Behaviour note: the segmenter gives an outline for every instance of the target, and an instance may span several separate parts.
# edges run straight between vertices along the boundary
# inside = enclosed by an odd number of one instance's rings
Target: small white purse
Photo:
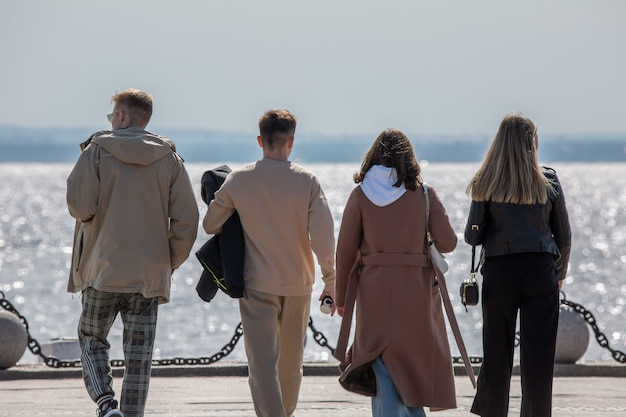
[[[448,271],[449,267],[447,262],[444,256],[440,253],[431,237],[429,230],[429,218],[430,204],[427,185],[428,184],[424,183],[422,185],[426,201],[426,235],[429,247],[430,254],[431,260],[436,268],[444,274]]]
[[[449,268],[448,264],[444,257],[438,250],[435,245],[433,241],[429,239],[429,248],[432,261],[435,265],[442,273],[446,273]]]

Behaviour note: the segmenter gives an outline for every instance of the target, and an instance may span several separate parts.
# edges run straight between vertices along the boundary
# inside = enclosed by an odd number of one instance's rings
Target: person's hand
[[[558,282],[558,286],[559,290],[561,290],[564,282],[564,280],[559,280]]]
[[[321,302],[324,297],[328,295],[333,300],[332,309],[330,315],[330,316],[334,316],[334,315],[337,310],[337,309],[334,302],[334,290],[331,291],[327,290],[323,290],[318,300]]]

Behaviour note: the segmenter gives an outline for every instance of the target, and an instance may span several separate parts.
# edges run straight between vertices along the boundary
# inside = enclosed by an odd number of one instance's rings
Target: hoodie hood
[[[118,129],[111,131],[102,131],[95,134],[86,142],[80,147],[83,148],[91,142],[96,143],[119,160],[125,163],[147,166],[168,155],[175,151],[175,146],[172,141],[162,136],[156,135],[137,127],[131,127],[123,129]]]
[[[361,189],[370,201],[374,204],[381,207],[391,204],[402,196],[406,192],[406,188],[403,183],[399,188],[394,186],[397,180],[397,175],[395,169],[379,165],[373,165],[367,172],[363,181],[360,185]]]

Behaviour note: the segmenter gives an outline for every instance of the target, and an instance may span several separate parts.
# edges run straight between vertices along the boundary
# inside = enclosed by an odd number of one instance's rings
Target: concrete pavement
[[[201,366],[171,366],[154,368],[146,416],[212,417],[255,417],[254,411],[248,388],[245,363],[226,363],[221,365]],[[52,369],[42,365],[18,366],[0,372],[0,417],[45,416],[95,416],[95,406],[88,397],[82,382],[79,369]],[[609,417],[626,416],[626,366],[600,363],[592,366],[576,365],[558,365],[554,385],[553,417]],[[295,417],[351,417],[371,415],[369,398],[350,393],[341,388],[337,381],[338,372],[335,364],[307,364]],[[458,409],[426,414],[442,417],[470,416],[469,410],[474,391],[468,378],[460,367],[455,367]],[[509,416],[518,416],[520,403],[519,376],[513,376]],[[119,391],[121,370],[115,367],[115,386]],[[559,368],[568,367],[567,372]]]

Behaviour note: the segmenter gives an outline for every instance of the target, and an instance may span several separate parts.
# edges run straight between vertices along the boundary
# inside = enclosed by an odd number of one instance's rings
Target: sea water
[[[0,287],[8,301],[27,319],[31,336],[42,344],[54,338],[75,337],[80,308],[80,295],[66,293],[74,223],[68,213],[65,201],[66,180],[73,164],[37,163],[2,163],[0,167]],[[613,349],[626,351],[626,164],[559,163],[550,165],[556,169],[563,186],[572,226],[572,251],[567,279],[563,288],[568,300],[581,304],[592,313]],[[237,301],[220,292],[212,302],[206,303],[197,296],[194,288],[202,270],[193,253],[208,239],[200,224],[198,236],[189,259],[176,271],[172,279],[171,302],[160,307],[155,348],[155,359],[208,357],[216,353],[230,341],[240,320]],[[453,305],[469,354],[481,357],[481,314],[479,306],[471,307],[466,313],[457,291],[461,281],[469,276],[471,249],[462,240],[470,200],[465,193],[467,182],[477,168],[477,164],[422,163],[422,164],[422,178],[437,190],[459,238],[458,248],[446,257],[451,267],[446,277]],[[352,175],[360,167],[355,163],[301,163],[319,175],[335,220],[335,234],[338,230],[345,202],[353,186]],[[336,345],[341,318],[321,314],[317,300],[323,288],[318,270],[311,305],[311,316],[315,327],[326,336],[329,345]],[[203,172],[223,163],[194,163],[186,165],[195,190],[202,220],[206,207],[200,198],[200,179]],[[304,358],[309,361],[324,361],[330,359],[330,351],[316,344],[309,330]],[[590,344],[582,360],[612,360],[609,351],[599,346],[590,329]],[[112,358],[122,358],[121,344],[122,326],[118,319],[110,335]],[[245,361],[244,344],[240,341],[226,360]],[[27,351],[21,363],[35,362],[37,358]],[[459,355],[450,332],[449,338],[453,355]],[[231,163],[233,169],[242,164]],[[407,334],[414,330],[407,326]]]

